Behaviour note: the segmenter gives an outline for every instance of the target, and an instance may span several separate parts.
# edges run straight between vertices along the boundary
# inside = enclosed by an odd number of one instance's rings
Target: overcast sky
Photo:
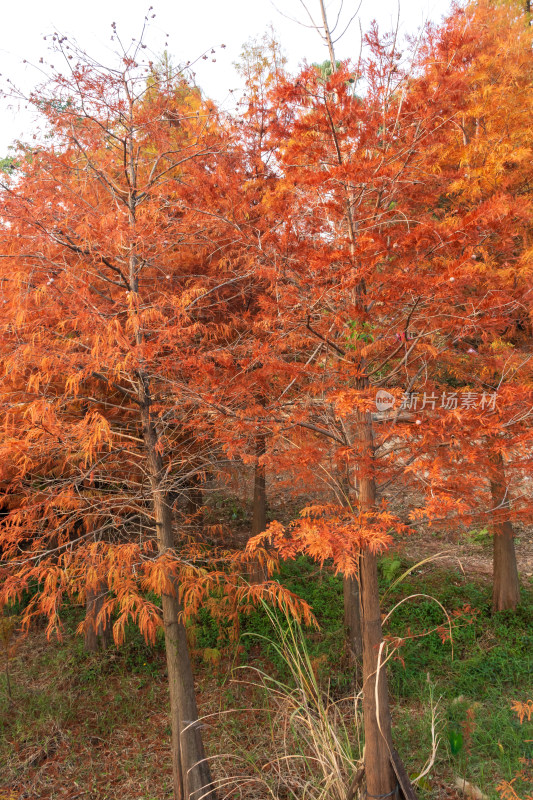
[[[152,20],[145,40],[156,56],[162,52],[166,42],[174,63],[192,61],[214,46],[217,52],[206,61],[200,60],[196,69],[197,81],[207,95],[230,108],[232,100],[229,90],[239,88],[239,79],[233,66],[245,41],[263,34],[271,23],[292,67],[303,61],[322,61],[328,58],[327,50],[316,32],[301,24],[310,24],[301,0],[152,0],[156,17]],[[9,9],[3,11],[0,33],[0,71],[2,84],[8,76],[27,91],[43,78],[36,67],[42,55],[47,61],[47,45],[42,36],[56,30],[75,39],[86,50],[106,63],[113,64],[113,44],[110,40],[112,22],[116,22],[123,42],[138,37],[151,2],[142,0],[12,0]],[[383,31],[395,26],[399,9],[400,28],[403,33],[414,33],[427,18],[438,22],[449,10],[451,0],[401,0],[399,7],[398,0],[362,0],[357,18],[336,46],[337,58],[357,57],[359,50],[359,21],[364,31],[372,19],[376,19]],[[0,157],[7,154],[9,145],[17,137],[30,141],[32,119],[19,104],[1,100]],[[357,0],[345,0],[338,33],[359,5]],[[341,0],[327,0],[330,23],[334,23]],[[319,16],[318,0],[306,0],[308,8],[317,20]]]

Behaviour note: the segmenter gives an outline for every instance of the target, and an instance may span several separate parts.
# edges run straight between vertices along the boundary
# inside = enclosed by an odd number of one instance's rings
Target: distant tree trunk
[[[520,588],[514,540],[514,533],[510,518],[510,507],[504,461],[501,452],[497,450],[493,450],[490,455],[490,482],[492,501],[493,562],[493,587],[492,608],[493,612],[504,610],[515,610],[520,598]]]
[[[251,532],[252,537],[262,533],[266,528],[267,524],[266,513],[267,509],[266,486],[266,473],[263,458],[266,453],[266,436],[262,433],[256,433],[255,450],[256,460],[254,472],[254,487],[252,517]],[[249,565],[249,575],[251,583],[260,583],[264,581],[267,576],[264,569],[257,558],[251,558]]]
[[[357,577],[351,577],[343,576],[344,616],[344,623],[347,640],[350,652],[352,656],[357,658],[361,657],[363,651],[361,625],[359,583]]]
[[[106,584],[103,580],[96,588],[87,589],[86,596],[86,617],[84,641],[85,645],[85,649],[89,652],[96,652],[99,648],[104,649],[110,644],[111,636],[111,631],[110,626],[102,622],[96,623],[97,617],[103,606],[105,594],[107,590]]]
[[[162,593],[162,604],[169,686],[172,738],[174,800],[215,800],[216,796],[203,744],[196,700],[192,667],[183,619],[183,610],[179,597],[179,587],[177,579],[172,579],[172,593]],[[171,506],[163,486],[164,472],[161,456],[157,448],[158,440],[155,426],[150,417],[149,401],[144,396],[144,403],[141,409],[143,426],[143,437],[145,442],[159,552],[163,554],[174,547]]]
[[[203,515],[202,511],[203,503],[203,493],[201,485],[201,480],[199,475],[195,475],[191,480],[187,492],[187,501],[186,506],[188,515],[193,517],[193,523],[200,532],[203,525]]]
[[[97,598],[96,600],[97,593],[92,589],[87,589],[86,594],[86,615],[84,639],[85,649],[88,652],[93,653],[98,650],[98,638],[95,621]]]

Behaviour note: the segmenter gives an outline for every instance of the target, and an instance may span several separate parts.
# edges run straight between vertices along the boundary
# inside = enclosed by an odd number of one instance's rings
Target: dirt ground
[[[398,551],[409,561],[420,561],[431,558],[443,568],[457,569],[464,573],[490,579],[492,575],[492,536],[488,533],[474,533],[459,530],[453,533],[428,529],[410,535],[398,543]],[[276,519],[285,523],[297,517],[300,509],[306,505],[332,501],[333,497],[325,494],[321,497],[315,492],[308,495],[301,493],[296,500],[282,483],[267,479],[267,487],[269,519]],[[519,575],[522,582],[529,583],[533,577],[533,523],[529,525],[514,524],[516,537],[515,541]],[[240,486],[243,507],[250,509],[252,493],[251,480],[243,480]],[[408,524],[410,506],[404,500],[401,504],[393,501],[392,506],[395,513]],[[248,527],[245,520],[240,523],[241,535],[246,539]],[[533,491],[533,480],[530,489]]]
[[[487,543],[480,544],[457,537],[457,541],[451,541],[442,535],[431,534],[423,538],[419,536],[413,537],[400,546],[400,551],[410,560],[421,561],[428,558],[436,558],[436,562],[442,567],[461,570],[465,575],[474,575],[489,579],[492,575],[492,550],[490,536]],[[515,542],[519,575],[522,581],[530,581],[533,577],[533,533],[529,530],[523,530],[517,536]]]

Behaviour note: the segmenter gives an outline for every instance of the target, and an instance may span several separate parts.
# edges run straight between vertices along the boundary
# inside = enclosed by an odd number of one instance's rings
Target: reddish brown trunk
[[[266,496],[266,476],[265,467],[263,459],[266,453],[266,436],[259,432],[256,436],[256,461],[254,473],[254,488],[251,533],[252,537],[262,533],[266,528],[267,524],[266,513],[267,509]],[[251,583],[260,583],[266,580],[267,576],[263,567],[257,558],[252,558],[249,564],[249,579]]]
[[[84,637],[85,649],[89,652],[95,652],[100,648],[104,649],[109,645],[111,638],[111,633],[110,626],[103,622],[96,623],[97,617],[103,606],[107,586],[103,580],[96,589],[91,588],[86,591],[86,612],[85,633]]]
[[[171,579],[172,591],[162,594],[162,604],[169,688],[172,735],[173,778],[175,800],[216,800],[209,764],[206,758],[203,744],[196,700],[191,660],[188,647],[177,578]],[[157,435],[147,404],[142,410],[144,440],[146,445],[148,469],[152,492],[153,506],[159,550],[161,554],[173,549],[174,545],[171,508],[162,486],[164,473],[162,461],[157,449]]]
[[[367,796],[373,798],[384,798],[394,793],[397,783],[390,759],[392,749],[391,724],[386,667],[378,668],[382,636],[380,603],[378,585],[377,557],[367,549],[360,556],[360,574],[361,612],[363,656],[363,708],[365,739],[365,769]],[[376,495],[374,478],[370,468],[373,455],[373,433],[370,415],[361,413],[358,422],[361,458],[368,463],[360,479],[360,507],[362,511],[371,511],[375,509]]]
[[[500,450],[491,452],[490,459],[489,473],[492,502],[491,523],[493,535],[493,587],[492,608],[493,612],[504,610],[514,610],[520,600],[520,588],[514,540],[514,533],[510,518],[510,507],[504,461]]]
[[[350,653],[353,658],[360,658],[363,652],[362,645],[361,618],[360,607],[359,584],[357,578],[344,576],[343,581],[344,613],[344,623],[347,641]]]
[[[358,577],[343,576],[344,625],[347,643],[350,654],[353,659],[362,657],[362,641],[360,595]],[[349,469],[347,468],[346,473],[340,481],[340,494],[343,503],[347,508],[352,508],[351,497],[352,490],[350,480]]]
[[[96,592],[91,589],[87,589],[86,594],[86,615],[84,635],[84,640],[85,650],[90,653],[95,653],[98,649],[98,639],[95,621],[96,611]]]
[[[390,762],[391,734],[391,721],[388,692],[388,681],[385,667],[381,667],[378,674],[379,649],[382,641],[382,636],[377,567],[377,558],[367,550],[361,557],[360,562],[363,656],[363,707],[365,738],[365,768],[367,792],[368,797],[381,797],[391,794],[396,787],[397,782]]]

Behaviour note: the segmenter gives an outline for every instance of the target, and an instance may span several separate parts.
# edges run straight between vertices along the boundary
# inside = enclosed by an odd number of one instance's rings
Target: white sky
[[[197,81],[207,95],[228,107],[233,104],[228,90],[239,88],[239,79],[232,65],[238,59],[242,44],[251,37],[261,36],[271,23],[291,65],[295,67],[304,60],[321,62],[328,58],[327,50],[316,32],[290,20],[287,16],[309,25],[301,0],[82,0],[11,0],[10,8],[3,10],[0,32],[0,87],[5,86],[5,78],[9,77],[26,91],[43,79],[36,67],[41,56],[50,61],[43,36],[56,30],[75,39],[86,50],[106,63],[113,64],[110,23],[116,21],[121,39],[125,42],[139,35],[148,7],[153,3],[156,18],[152,20],[145,40],[157,56],[162,53],[168,33],[168,50],[175,64],[194,60],[207,49],[216,46],[216,63],[201,60],[196,67]],[[394,27],[398,13],[398,0],[362,0],[358,17],[336,46],[337,58],[356,58],[359,52],[359,20],[364,31],[374,17],[384,31]],[[31,140],[32,117],[13,101],[0,100],[0,158],[7,154],[9,144],[16,138]],[[402,33],[414,33],[425,20],[439,21],[449,10],[451,0],[400,0],[400,25]],[[341,20],[347,21],[357,9],[358,0],[345,0]],[[341,0],[327,0],[330,25],[334,23]],[[317,20],[320,16],[318,0],[307,0],[307,6]],[[224,42],[226,49],[217,47]]]

